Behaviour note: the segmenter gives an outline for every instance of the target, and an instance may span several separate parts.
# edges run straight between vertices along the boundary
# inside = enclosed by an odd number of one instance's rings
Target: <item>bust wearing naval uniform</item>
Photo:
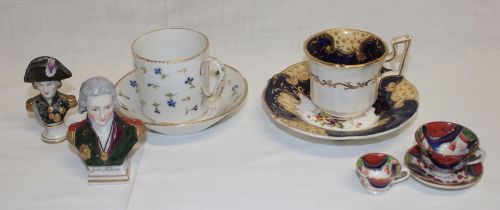
[[[42,135],[42,140],[51,143],[62,142],[65,138],[65,133],[66,127],[62,125],[65,117],[69,109],[74,108],[77,104],[76,99],[74,96],[61,93],[57,90],[61,87],[61,80],[66,79],[72,76],[70,71],[56,59],[48,56],[43,56],[33,59],[29,64],[24,77],[24,82],[31,83],[33,88],[38,90],[39,94],[31,98],[26,101],[26,108],[28,112],[34,112],[36,118],[42,126],[46,128]]]
[[[80,158],[84,161],[87,166],[115,166],[123,164],[129,153],[137,142],[139,137],[144,133],[145,129],[144,124],[139,120],[131,119],[119,115],[113,110],[119,106],[114,87],[110,81],[103,77],[94,77],[85,81],[80,88],[80,93],[78,111],[81,113],[87,112],[87,117],[83,121],[72,124],[68,129],[67,137],[69,142],[79,151]]]

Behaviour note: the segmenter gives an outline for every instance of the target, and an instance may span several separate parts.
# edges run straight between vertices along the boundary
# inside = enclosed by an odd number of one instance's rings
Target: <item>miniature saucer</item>
[[[118,81],[115,86],[120,106],[119,113],[132,118],[136,118],[141,120],[145,123],[146,127],[158,133],[170,135],[180,135],[198,132],[208,128],[235,111],[241,106],[246,98],[248,91],[248,87],[246,79],[234,68],[224,64],[225,76],[222,85],[221,91],[215,96],[210,97],[206,101],[209,107],[207,112],[199,118],[190,121],[179,123],[164,123],[154,122],[144,116],[141,109],[141,102],[137,87],[134,71],[129,72]]]
[[[386,76],[380,82],[378,93],[378,99],[370,110],[357,118],[347,120],[339,119],[322,112],[311,103],[309,94],[309,71],[307,62],[300,62],[289,67],[280,73],[275,75],[269,80],[268,84],[263,93],[263,101],[266,112],[270,115],[273,120],[289,129],[305,135],[322,139],[331,140],[368,139],[388,134],[397,130],[409,122],[415,116],[419,106],[418,97],[418,92],[414,85],[412,84],[402,76]],[[388,70],[383,68],[383,72]]]
[[[412,177],[418,181],[422,183],[431,187],[448,190],[455,190],[467,188],[472,186],[477,183],[480,179],[483,173],[483,166],[481,162],[467,166],[463,169],[456,172],[447,174],[437,173],[434,172],[428,167],[423,163],[421,153],[416,144],[406,152],[405,159],[405,163],[410,170]]]

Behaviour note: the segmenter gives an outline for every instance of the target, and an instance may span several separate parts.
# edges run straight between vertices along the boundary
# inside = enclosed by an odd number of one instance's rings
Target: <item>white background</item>
[[[0,209],[259,209],[415,209],[436,208],[459,209],[496,209],[500,204],[499,158],[500,74],[500,31],[498,27],[500,6],[499,1],[386,1],[277,1],[265,0],[257,1],[203,0],[131,1],[4,0],[0,2],[0,100],[0,169]],[[128,185],[92,187],[87,185],[85,167],[65,143],[51,145],[43,143],[39,138],[42,129],[24,109],[26,99],[38,93],[21,79],[30,60],[41,55],[49,55],[57,58],[73,72],[73,77],[63,81],[62,92],[77,95],[81,82],[92,76],[102,75],[115,82],[134,67],[129,45],[143,32],[166,27],[185,27],[201,31],[209,37],[211,54],[239,70],[248,80],[250,89],[246,104],[237,114],[208,130],[192,135],[173,137],[149,132],[145,144],[133,157],[133,177]],[[328,142],[296,136],[276,126],[261,108],[261,93],[269,77],[304,59],[302,43],[311,33],[334,27],[356,28],[372,32],[389,42],[393,37],[409,33],[414,36],[406,74],[407,79],[416,86],[420,94],[419,114],[414,123],[398,134],[382,141]],[[366,152],[386,152],[402,160],[407,149],[414,144],[413,133],[420,124],[437,120],[456,121],[475,131],[487,156],[484,162],[484,174],[477,186],[461,191],[444,191],[427,187],[412,179],[395,186],[383,196],[373,196],[363,192],[355,175],[354,166],[357,158]]]

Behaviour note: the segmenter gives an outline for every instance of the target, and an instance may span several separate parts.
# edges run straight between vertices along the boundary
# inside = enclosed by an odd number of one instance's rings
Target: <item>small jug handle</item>
[[[475,159],[468,162],[467,165],[477,164],[478,163],[482,162],[483,158],[484,159],[486,154],[485,151],[479,148],[474,152]]]
[[[410,174],[410,173],[409,169],[403,166],[402,165],[400,173],[398,174],[394,180],[393,184],[395,184],[405,180],[409,178]]]
[[[407,56],[408,51],[410,47],[412,36],[409,34],[401,36],[392,39],[391,43],[392,45],[392,52],[388,54],[388,58],[386,58],[385,62],[389,62],[396,58],[397,54],[398,55],[397,51],[398,47],[396,47],[400,44],[404,43],[404,47],[403,49],[402,56],[398,69],[398,75],[401,76],[405,63]]]
[[[217,58],[213,57],[206,57],[202,62],[200,68],[200,74],[202,78],[202,89],[201,87],[203,94],[207,97],[209,97],[217,93],[220,89],[225,75],[224,68],[224,64],[221,63]],[[210,74],[208,74],[212,71],[216,71],[216,74],[218,77],[214,84],[210,84]],[[210,64],[216,65],[216,69],[210,69]]]

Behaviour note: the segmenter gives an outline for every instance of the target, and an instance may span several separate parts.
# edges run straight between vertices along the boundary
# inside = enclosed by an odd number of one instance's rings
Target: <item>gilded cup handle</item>
[[[395,59],[398,54],[397,50],[399,44],[404,44],[404,46],[400,63],[397,72],[398,70],[398,75],[401,76],[406,60],[408,51],[410,47],[412,36],[409,34],[401,36],[392,39],[391,45],[392,43],[392,52],[388,54],[388,58],[386,58],[385,62],[389,62]]]

